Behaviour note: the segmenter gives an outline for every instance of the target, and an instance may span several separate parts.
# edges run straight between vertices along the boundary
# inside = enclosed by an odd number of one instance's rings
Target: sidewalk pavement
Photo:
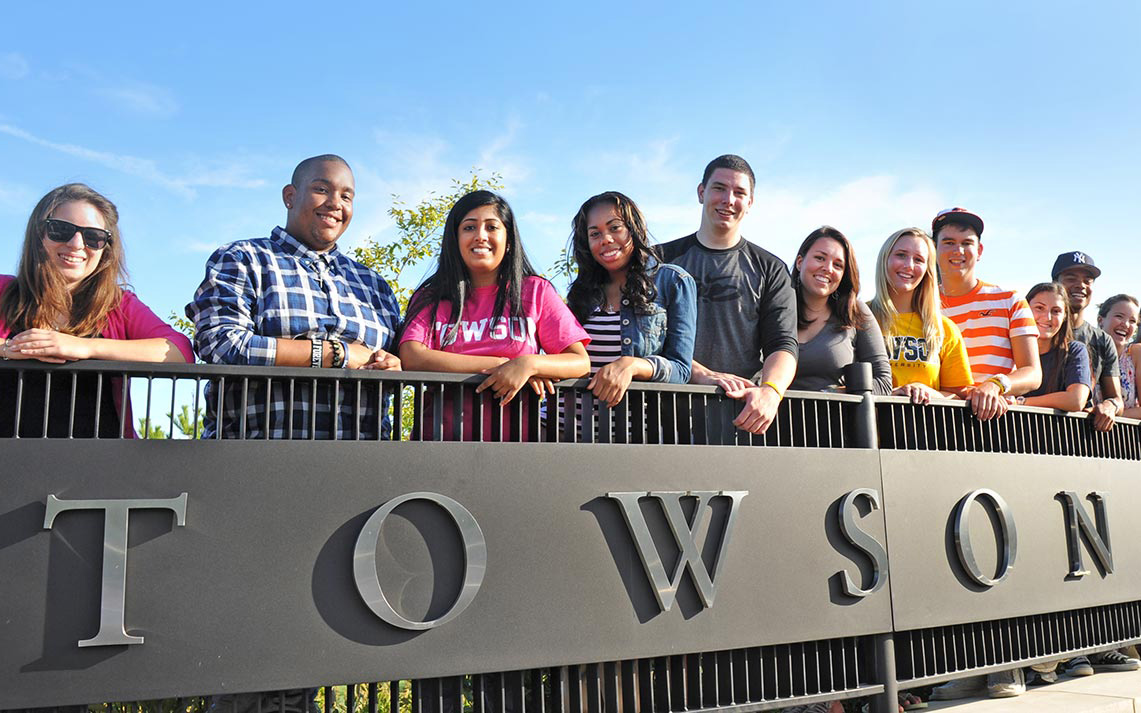
[[[1141,671],[1126,672],[1107,672],[1079,678],[1063,677],[1055,684],[1038,687],[1030,687],[1026,693],[1015,698],[995,699],[980,698],[951,701],[932,701],[926,711],[951,710],[955,713],[1003,713],[1014,712],[1037,713],[1141,713]]]

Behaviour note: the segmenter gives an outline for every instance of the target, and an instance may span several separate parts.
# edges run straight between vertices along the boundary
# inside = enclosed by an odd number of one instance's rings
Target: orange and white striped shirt
[[[977,384],[996,374],[1007,374],[1015,369],[1011,339],[1018,336],[1038,336],[1037,327],[1028,304],[1017,292],[980,281],[975,288],[965,295],[954,297],[941,295],[943,314],[951,319],[961,330],[967,349],[972,372]]]

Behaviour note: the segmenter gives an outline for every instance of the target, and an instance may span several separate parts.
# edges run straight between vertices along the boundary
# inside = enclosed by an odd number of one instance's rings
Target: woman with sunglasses
[[[16,276],[0,276],[0,360],[34,360],[55,364],[85,359],[151,362],[193,362],[189,340],[166,324],[124,286],[127,278],[118,226],[118,211],[112,202],[84,184],[68,184],[52,190],[39,201],[27,223],[22,253]],[[68,425],[71,378],[57,380],[62,386],[51,391],[49,435],[71,435],[83,437],[95,436],[93,409],[90,424],[77,410],[74,423]],[[4,403],[0,417],[0,436],[11,435],[11,408]],[[118,419],[112,411],[112,423],[100,427],[100,435],[119,435]],[[20,423],[34,425],[35,436],[42,431],[42,421],[25,411]],[[81,406],[86,395],[95,403],[95,391],[84,395],[84,385],[76,381],[76,404]],[[102,393],[120,395],[121,390],[104,386]],[[15,374],[9,370],[3,381],[14,380]],[[55,400],[69,397],[58,409]]]

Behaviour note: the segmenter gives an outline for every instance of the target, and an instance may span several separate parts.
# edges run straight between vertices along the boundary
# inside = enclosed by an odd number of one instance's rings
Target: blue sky
[[[204,260],[218,244],[263,235],[285,219],[279,191],[299,159],[326,151],[343,155],[356,171],[358,199],[343,246],[392,237],[391,194],[413,203],[474,168],[501,173],[534,263],[548,267],[566,241],[571,218],[583,199],[602,190],[620,189],[641,204],[654,234],[663,241],[691,232],[700,220],[695,191],[704,164],[719,153],[740,153],[752,163],[759,180],[745,235],[789,261],[803,236],[822,223],[834,224],[854,240],[870,298],[875,255],[882,241],[897,228],[928,224],[938,209],[962,204],[986,219],[981,277],[1023,290],[1047,276],[1055,254],[1084,248],[1105,270],[1094,301],[1120,291],[1140,293],[1134,217],[1141,161],[1141,51],[1134,35],[1141,24],[1141,5],[1129,2],[791,3],[748,2],[715,4],[372,3],[365,5],[210,3],[182,5],[61,3],[46,17],[27,2],[6,8],[0,66],[0,272],[14,272],[27,216],[42,193],[66,181],[85,181],[118,203],[133,286],[162,317],[183,307],[202,277]]]

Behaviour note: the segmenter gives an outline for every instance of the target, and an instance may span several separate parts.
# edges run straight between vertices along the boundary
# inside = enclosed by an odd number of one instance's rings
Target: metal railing
[[[1015,407],[1001,419],[979,422],[960,401],[917,406],[898,398],[863,395],[788,393],[769,432],[759,437],[732,426],[740,404],[710,387],[635,384],[615,409],[595,402],[584,380],[558,382],[554,397],[541,401],[526,389],[506,408],[476,389],[480,376],[178,365],[79,363],[58,367],[14,362],[0,365],[0,439],[107,439],[135,437],[143,441],[204,436],[217,440],[469,441],[621,445],[696,445],[1006,454],[1126,461],[1141,461],[1141,423],[1124,420],[1108,433],[1094,431],[1085,415]],[[601,711],[762,710],[826,699],[878,695],[876,710],[893,710],[898,686],[917,686],[1141,641],[1141,590],[1133,601],[944,626],[895,631],[886,637],[864,636],[787,643],[628,660],[367,684],[364,702],[351,684],[340,694],[328,687],[321,698],[325,710],[376,711],[384,700],[394,712],[409,704],[412,711]],[[207,706],[207,699],[187,699],[174,708],[190,710]],[[287,692],[264,694],[257,707],[281,702]],[[267,399],[286,405],[272,417]]]

